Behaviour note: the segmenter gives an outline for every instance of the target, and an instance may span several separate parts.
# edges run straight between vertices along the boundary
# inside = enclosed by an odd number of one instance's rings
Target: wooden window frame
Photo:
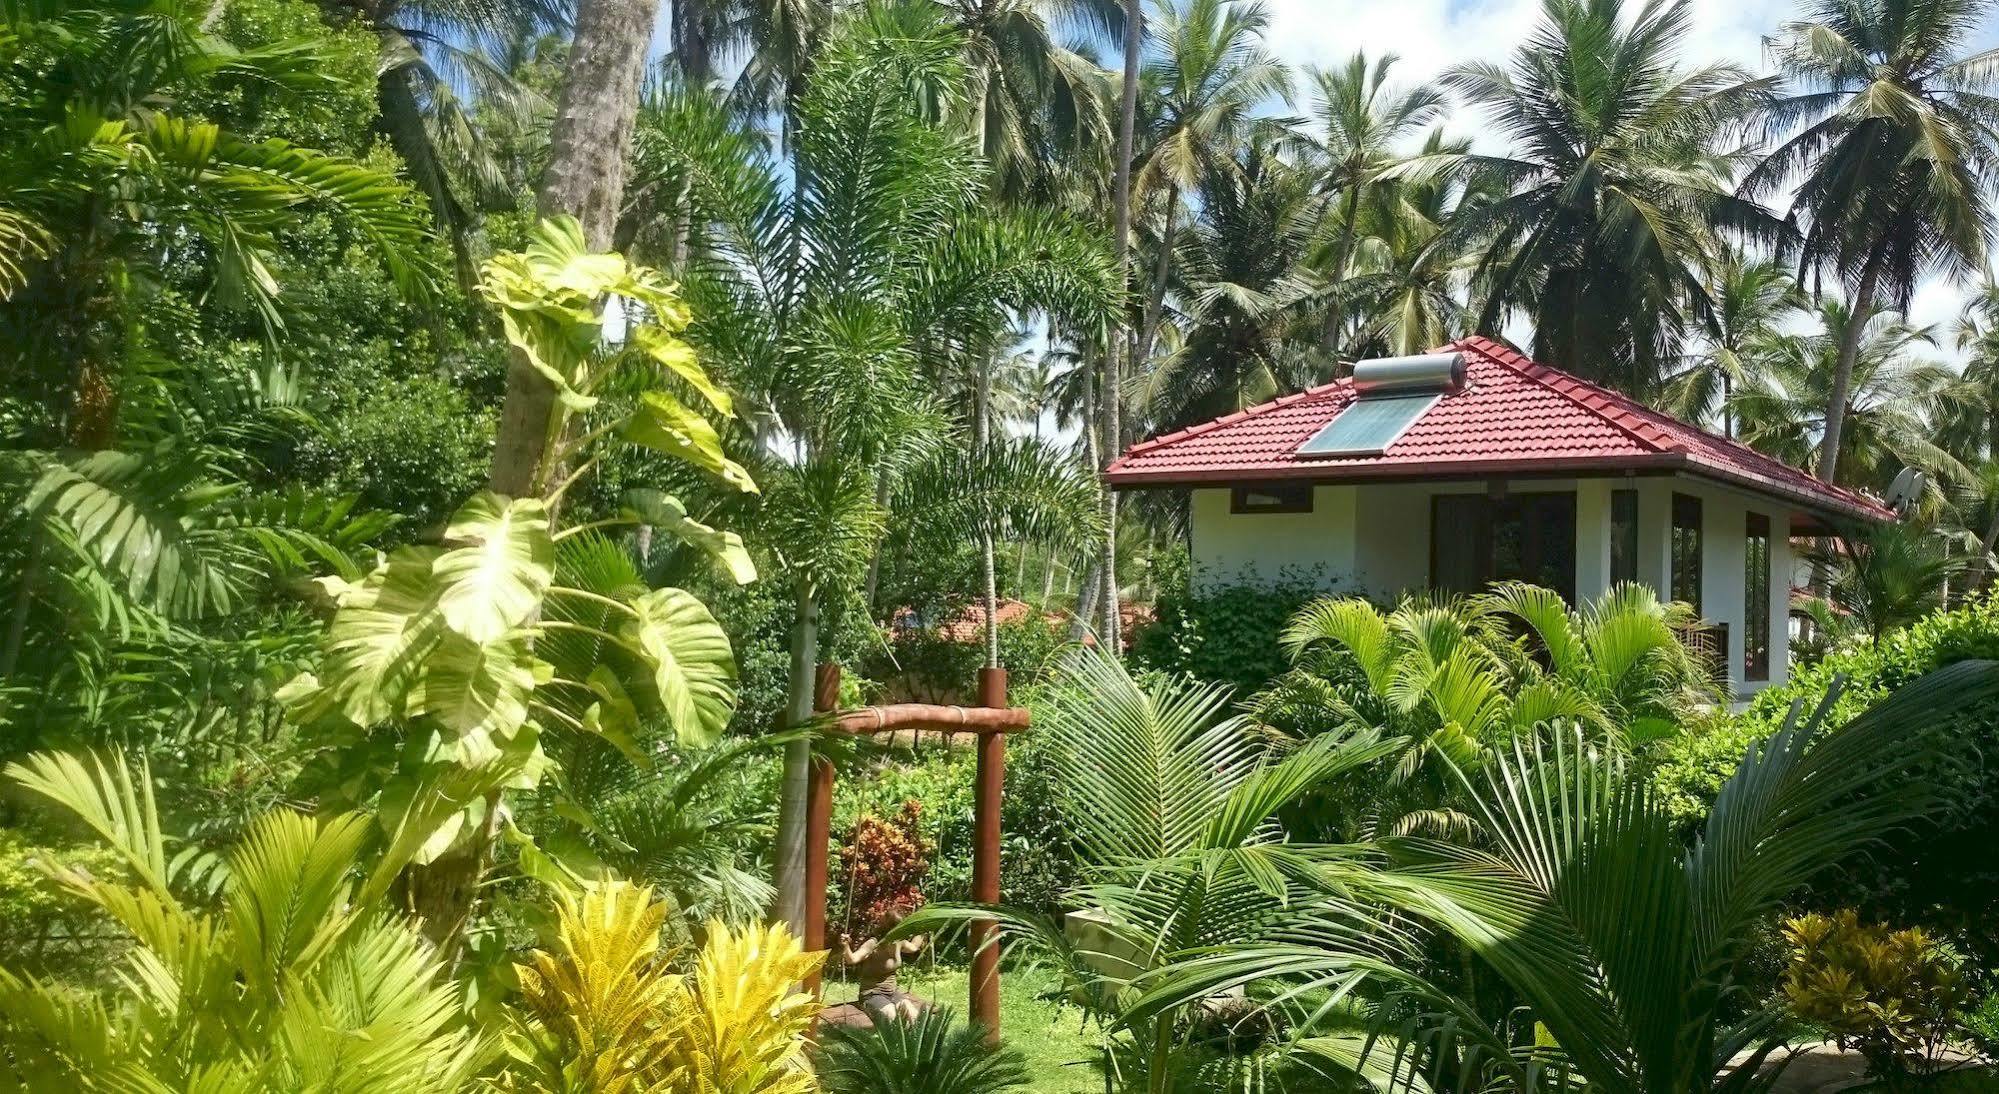
[[[1748,682],[1765,682],[1769,681],[1773,646],[1773,614],[1771,607],[1774,568],[1771,518],[1764,514],[1752,511],[1745,515],[1744,556],[1745,560],[1744,619],[1744,680]],[[1761,568],[1754,566],[1757,553],[1753,545],[1759,538],[1761,542]]]
[[[1314,485],[1307,483],[1278,483],[1260,486],[1233,486],[1230,493],[1230,514],[1235,515],[1259,515],[1313,513]],[[1269,504],[1249,501],[1251,495],[1262,495],[1277,499]]]
[[[1672,494],[1669,530],[1669,599],[1689,603],[1698,615],[1703,613],[1704,579],[1704,505],[1699,496],[1676,492]],[[1688,575],[1692,596],[1683,596],[1679,538],[1683,528],[1691,531],[1694,550],[1691,571]],[[1683,521],[1690,512],[1691,522]]]
[[[1611,491],[1609,507],[1611,543],[1609,578],[1612,585],[1638,582],[1640,573],[1639,558],[1641,540],[1639,530],[1640,498],[1636,488],[1616,488]],[[1628,516],[1625,529],[1628,541],[1624,561],[1629,572],[1620,572],[1617,541],[1620,516]],[[1620,508],[1629,510],[1627,514],[1620,514]]]

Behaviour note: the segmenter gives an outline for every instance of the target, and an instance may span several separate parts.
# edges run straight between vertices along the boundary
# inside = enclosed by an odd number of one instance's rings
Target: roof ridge
[[[1809,478],[1818,488],[1869,504],[1878,504],[1875,499],[1863,491],[1819,479],[1741,441],[1716,434],[1691,423],[1682,422],[1651,407],[1634,398],[1537,361],[1485,336],[1469,335],[1452,345],[1468,348],[1580,406],[1657,453],[1697,457],[1695,453],[1669,442],[1667,429],[1658,424],[1658,420],[1721,445],[1726,449],[1779,469]],[[1580,397],[1572,388],[1581,388],[1607,403],[1620,404],[1622,408],[1618,413]],[[1637,417],[1644,426],[1643,431],[1624,419]]]
[[[1199,423],[1131,445],[1118,456],[1118,461],[1170,445],[1281,407],[1292,405],[1310,398],[1330,394],[1334,390],[1350,383],[1350,377],[1342,377],[1296,392],[1291,393]]]
[[[1571,387],[1584,388],[1594,395],[1612,401],[1620,401],[1640,410],[1646,409],[1635,400],[1537,361],[1501,343],[1481,335],[1469,335],[1453,344],[1472,350],[1589,412],[1655,453],[1665,453],[1673,450],[1658,434],[1661,430],[1649,421],[1643,431],[1625,420],[1629,412],[1615,413],[1580,396]]]

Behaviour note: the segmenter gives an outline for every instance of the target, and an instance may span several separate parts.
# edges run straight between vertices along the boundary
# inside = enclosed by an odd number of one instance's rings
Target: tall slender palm
[[[1734,409],[1731,402],[1734,391],[1750,382],[1758,365],[1756,351],[1779,333],[1785,320],[1799,311],[1805,300],[1787,271],[1775,261],[1750,257],[1730,249],[1718,259],[1709,276],[1712,308],[1697,350],[1687,355],[1681,371],[1667,382],[1664,404],[1673,415],[1687,421],[1708,421],[1718,410],[1724,436],[1735,437]]]
[[[689,340],[755,404],[771,435],[788,438],[792,458],[778,460],[756,435],[735,438],[746,459],[758,462],[767,493],[745,524],[772,554],[793,601],[789,718],[800,724],[811,717],[820,606],[853,598],[893,504],[922,481],[950,482],[952,491],[909,519],[948,518],[967,536],[1040,535],[1011,487],[1031,481],[1035,453],[989,438],[969,452],[953,415],[933,395],[942,375],[987,375],[974,359],[1008,332],[1015,310],[1102,324],[1116,299],[1114,276],[1100,246],[1057,217],[989,208],[984,167],[931,104],[953,101],[965,88],[964,42],[932,9],[878,7],[855,11],[838,22],[795,109],[790,159],[781,161],[753,142],[711,142],[700,129],[678,144],[670,127],[652,133],[664,156],[692,162],[693,203],[703,244],[689,264],[688,289],[695,317]],[[780,908],[795,917],[804,861],[803,800],[810,744],[787,751],[778,850]],[[704,162],[712,154],[747,155],[747,160]]]
[[[1934,339],[1929,329],[1911,326],[1893,312],[1877,311],[1858,324],[1845,304],[1831,299],[1820,304],[1821,329],[1814,332],[1777,334],[1750,347],[1758,369],[1733,396],[1730,404],[1743,441],[1797,467],[1831,466],[1841,481],[1879,487],[1904,466],[1925,468],[1938,480],[1964,478],[1963,465],[1936,443],[1925,412],[1954,379],[1948,368],[1920,354]],[[1841,450],[1829,461],[1823,449],[1832,439],[1825,422],[1827,393],[1836,386],[1840,359],[1849,340],[1856,347],[1842,407],[1846,425],[1837,440]]]
[[[1705,315],[1708,301],[1698,271],[1718,232],[1770,242],[1780,234],[1781,221],[1730,191],[1738,151],[1723,143],[1730,123],[1768,100],[1768,87],[1731,64],[1682,68],[1676,61],[1688,35],[1690,8],[1683,0],[1650,0],[1633,10],[1622,0],[1546,0],[1540,25],[1507,65],[1469,62],[1450,71],[1445,83],[1484,115],[1513,147],[1501,155],[1467,154],[1416,163],[1495,173],[1511,192],[1453,225],[1460,238],[1487,248],[1476,272],[1485,291],[1479,329],[1496,333],[1508,309],[1522,308],[1533,321],[1536,358],[1641,395],[1651,394],[1691,321]]]
[[[1953,397],[1938,418],[1940,442],[1968,461],[1981,457],[1999,460],[1999,282],[1987,279],[1965,304],[1955,326],[1954,343],[1967,355],[1959,381],[1953,385]]]
[[[1113,164],[1113,247],[1121,286],[1130,286],[1130,235],[1133,193],[1132,181],[1144,21],[1144,0],[1124,0],[1123,59],[1117,141]],[[1101,361],[1102,375],[1098,405],[1099,458],[1105,468],[1122,453],[1124,430],[1122,419],[1123,387],[1119,359],[1124,339],[1116,335],[1125,324],[1117,323]],[[1116,522],[1117,512],[1115,495],[1105,486],[1101,502],[1104,542],[1099,575],[1102,619],[1100,639],[1117,649],[1121,642],[1120,588],[1117,576]]]
[[[1147,143],[1133,179],[1134,200],[1144,205],[1163,197],[1164,205],[1157,242],[1157,259],[1147,306],[1131,346],[1130,367],[1137,376],[1150,355],[1163,308],[1163,295],[1171,280],[1181,202],[1213,171],[1228,169],[1257,119],[1257,112],[1288,96],[1290,72],[1263,44],[1270,18],[1263,4],[1215,0],[1186,0],[1185,5],[1161,4],[1153,31],[1158,56],[1146,72]]]
[[[1313,121],[1324,129],[1324,137],[1312,139],[1325,173],[1324,186],[1339,197],[1337,237],[1327,279],[1334,288],[1346,279],[1359,233],[1363,202],[1382,185],[1383,174],[1404,160],[1402,149],[1409,137],[1435,121],[1446,105],[1442,92],[1435,87],[1399,88],[1389,82],[1398,57],[1390,52],[1370,63],[1365,53],[1356,52],[1342,67],[1312,70],[1309,77],[1315,86]],[[1324,342],[1328,353],[1339,356],[1345,318],[1344,301],[1338,293],[1330,294]]]
[[[1959,277],[1983,266],[1996,238],[1990,201],[1999,169],[1999,104],[1991,95],[1999,87],[1998,50],[1960,56],[1988,11],[1978,0],[1811,0],[1774,46],[1776,60],[1793,88],[1767,112],[1773,129],[1794,132],[1744,179],[1744,192],[1758,193],[1796,184],[1792,210],[1805,229],[1800,268],[1833,275],[1844,287],[1859,322],[1848,326],[1828,386],[1818,476],[1834,479],[1861,336],[1874,309],[1886,306],[1906,311],[1915,285],[1926,272]]]

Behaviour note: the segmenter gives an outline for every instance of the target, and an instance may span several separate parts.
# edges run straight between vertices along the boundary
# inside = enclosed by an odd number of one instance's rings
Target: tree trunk
[[[871,548],[869,564],[865,574],[862,604],[870,617],[874,619],[875,603],[878,589],[882,548],[881,540],[877,541]],[[878,467],[876,471],[875,502],[878,509],[885,512],[888,506],[890,491],[890,476],[886,467]],[[892,616],[887,622],[893,622]]]
[[[1343,309],[1337,292],[1346,274],[1357,232],[1357,220],[1360,189],[1356,180],[1349,180],[1348,193],[1343,212],[1344,221],[1335,255],[1331,281],[1334,292],[1330,299],[1325,336],[1326,350],[1337,366],[1339,358],[1341,325],[1343,321]]]
[[[1179,195],[1177,188],[1169,188],[1166,216],[1154,278],[1141,330],[1134,354],[1135,368],[1149,364],[1156,342],[1157,334],[1163,320],[1164,298],[1172,271]]]
[[[702,0],[673,0],[672,14],[673,54],[685,82],[691,87],[702,87],[708,82],[711,72],[710,51],[703,25]]]
[[[1841,440],[1857,350],[1873,308],[1878,268],[1877,257],[1870,257],[1865,266],[1853,298],[1847,328],[1842,332],[1832,388],[1829,394],[1825,415],[1824,430],[1817,477],[1828,483],[1836,482]]]
[[[1101,557],[1091,554],[1077,596],[1077,604],[1071,620],[1068,637],[1071,642],[1080,642],[1087,636],[1092,626],[1092,617],[1103,588],[1101,576]]]
[[[1130,282],[1131,167],[1134,151],[1136,110],[1143,30],[1143,6],[1140,0],[1125,0],[1125,27],[1119,128],[1114,181],[1114,244],[1121,285],[1128,291]],[[1104,619],[1100,637],[1109,651],[1120,649],[1116,570],[1116,504],[1107,480],[1101,487],[1101,511],[1104,527],[1102,581],[1105,590]],[[1114,333],[1106,350],[1100,400],[1103,468],[1122,452],[1121,389],[1119,354],[1123,340]],[[1119,327],[1129,320],[1121,303]]]
[[[551,136],[550,156],[538,196],[538,212],[544,218],[567,214],[579,219],[588,248],[600,251],[610,248],[624,197],[627,158],[657,7],[656,0],[579,0],[576,25]],[[497,430],[489,484],[499,494],[518,497],[534,493],[545,474],[541,465],[547,446],[555,402],[555,389],[518,353],[511,355],[506,394]]]
[[[1735,436],[1733,424],[1732,397],[1732,381],[1728,374],[1724,371],[1721,378],[1722,390],[1723,429],[1725,438],[1733,440]]]
[[[804,929],[806,859],[809,854],[825,854],[827,849],[806,847],[806,824],[812,753],[810,741],[788,744],[785,753],[775,857],[776,904],[772,913],[802,937]],[[819,642],[816,592],[809,581],[800,580],[795,590],[795,616],[790,637],[790,659],[786,726],[801,726],[812,718],[815,678]]]

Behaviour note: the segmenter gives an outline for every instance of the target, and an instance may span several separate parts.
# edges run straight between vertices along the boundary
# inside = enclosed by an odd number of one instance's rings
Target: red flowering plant
[[[930,860],[934,849],[921,833],[921,803],[911,798],[892,817],[885,819],[869,814],[860,817],[840,849],[842,867],[838,892],[845,909],[841,939],[851,946],[881,935],[924,903],[922,884],[930,871]]]

